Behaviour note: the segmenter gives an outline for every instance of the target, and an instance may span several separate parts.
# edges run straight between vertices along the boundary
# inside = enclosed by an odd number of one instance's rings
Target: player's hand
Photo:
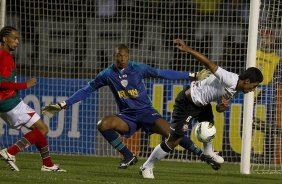
[[[31,78],[31,79],[26,81],[27,88],[30,88],[36,85],[37,83],[37,82],[36,78]]]
[[[204,79],[210,76],[212,73],[210,70],[206,69],[203,69],[197,73],[196,76],[196,80],[198,80],[199,81]]]
[[[231,103],[231,98],[228,98],[224,96],[222,96],[221,99],[220,104],[219,102],[216,106],[216,111],[221,113],[222,112],[226,111],[229,107],[230,101]]]
[[[227,98],[223,96],[221,99],[221,104],[222,104],[226,107],[228,107],[230,103],[231,99],[232,98]]]
[[[221,165],[213,160],[211,156],[202,154],[200,157],[201,160],[204,161],[212,167],[212,169],[217,170],[219,170],[221,167]]]
[[[60,102],[62,103],[52,104],[48,105],[43,107],[42,110],[42,114],[45,115],[50,118],[53,117],[54,114],[66,108],[66,103],[64,102]]]
[[[178,38],[179,39],[176,39],[173,41],[176,45],[176,49],[177,48],[182,51],[186,52],[190,52],[188,51],[192,49],[191,48],[187,46],[183,40]]]

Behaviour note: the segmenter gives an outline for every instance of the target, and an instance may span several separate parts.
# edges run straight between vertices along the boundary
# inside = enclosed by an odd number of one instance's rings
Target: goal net
[[[130,59],[162,69],[172,69],[183,71],[195,72],[203,68],[194,58],[175,49],[172,39],[181,38],[193,48],[203,53],[226,70],[240,74],[246,68],[247,48],[250,1],[242,0],[235,1],[219,0],[210,1],[200,0],[179,0],[175,1],[167,0],[122,0],[64,0],[60,1],[48,0],[43,1],[33,0],[8,0],[6,4],[6,11],[5,24],[15,26],[21,34],[21,45],[14,54],[18,69],[18,81],[23,81],[33,76],[37,77],[38,85],[29,90],[19,91],[24,101],[34,108],[39,114],[42,106],[62,101],[87,84],[88,81],[95,78],[96,74],[114,62],[113,55],[113,49],[117,44],[124,43],[130,47]],[[281,57],[281,0],[265,0],[261,2],[260,13],[257,64],[263,72],[265,79],[263,83],[255,93],[252,151],[251,163],[253,171],[264,172],[281,172],[282,166],[282,139],[281,135],[282,121],[282,97],[280,55]],[[98,131],[96,125],[101,118],[118,112],[114,99],[108,87],[104,87],[92,94],[89,98],[74,105],[50,119],[42,116],[43,120],[50,128],[48,139],[51,151],[64,154],[98,155],[103,156],[121,156],[104,139]],[[243,94],[239,94],[233,100],[229,110],[224,113],[214,113],[217,133],[214,143],[214,150],[224,157],[226,162],[235,163],[240,163],[243,104]],[[146,79],[145,83],[154,107],[169,121],[176,95],[189,81],[171,81],[156,79]],[[159,135],[147,135],[139,131],[128,139],[123,139],[124,143],[136,154],[140,157],[148,157],[154,147],[160,143],[164,138]],[[16,141],[26,130],[16,131],[8,128],[4,122],[0,119],[0,142],[2,147],[6,147]],[[185,160],[199,160],[196,156],[190,153],[179,146],[166,159]],[[201,148],[201,143],[195,139],[192,124],[187,135]],[[34,147],[28,151],[36,151]]]
[[[255,105],[256,105],[253,125],[252,156],[251,154],[252,171],[259,173],[282,173],[282,138],[281,134],[282,122],[281,99],[282,101],[281,84],[281,57],[281,25],[281,13],[280,9],[282,5],[281,1],[277,0],[273,0],[269,1],[262,1],[260,8],[260,12],[257,53],[257,67],[260,68],[264,76],[264,81],[262,82],[262,86],[255,94],[256,98]]]

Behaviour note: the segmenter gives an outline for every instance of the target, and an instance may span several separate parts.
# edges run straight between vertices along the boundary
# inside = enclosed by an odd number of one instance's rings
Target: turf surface
[[[190,184],[257,184],[282,184],[282,175],[275,175],[271,174],[259,175],[255,174],[245,175],[240,174],[239,169],[240,171],[239,165],[229,164],[223,164],[221,169],[217,171],[212,170],[207,164],[203,163],[175,162],[177,161],[162,161],[157,163],[154,172],[156,178],[153,180],[143,179],[139,174],[139,167],[145,160],[140,159],[137,164],[126,169],[119,169],[117,168],[120,158],[102,157],[79,156],[61,155],[53,155],[54,162],[60,164],[61,167],[67,170],[67,173],[54,173],[40,171],[41,165],[40,155],[36,154],[26,154],[22,153],[17,156],[17,165],[21,172],[13,172],[9,170],[4,161],[0,161],[0,183],[7,184],[43,184],[47,183],[54,184],[71,184],[90,183],[113,184],[144,184],[148,183],[153,184]]]

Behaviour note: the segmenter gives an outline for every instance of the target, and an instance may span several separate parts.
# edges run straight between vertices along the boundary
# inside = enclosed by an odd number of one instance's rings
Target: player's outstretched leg
[[[224,161],[223,156],[222,158],[219,154],[218,156],[218,152],[212,152],[214,153],[209,153],[209,157],[210,155],[212,157],[212,161],[213,160],[216,162],[221,164],[225,162]]]
[[[8,152],[6,148],[4,150],[3,148],[0,152],[0,155],[2,158],[7,164],[12,171],[19,171],[19,170],[16,164],[15,165],[16,160],[14,155],[12,155],[9,153]]]
[[[222,158],[219,154],[218,156],[218,153],[213,151],[213,147],[212,142],[207,142],[209,143],[203,143],[204,150],[204,154],[207,155],[211,156],[214,161],[221,164],[225,162],[224,161],[223,156]]]
[[[123,159],[120,163],[118,167],[118,168],[122,169],[126,169],[127,167],[131,165],[135,165],[138,161],[137,157],[128,149],[126,145],[123,144],[122,140],[119,136],[119,135],[116,131],[112,129],[108,129],[103,131],[99,129],[98,129],[102,135],[108,142],[108,143],[112,145],[112,147],[116,149],[118,152],[122,154],[124,158]],[[99,122],[98,123],[99,125]]]
[[[150,179],[154,179],[153,169],[155,164],[157,161],[162,159],[166,157],[172,149],[167,146],[166,142],[162,142],[162,143],[156,146],[151,154],[144,164],[140,167],[140,174],[144,177],[142,178]]]
[[[49,153],[49,146],[46,138],[38,129],[34,129],[26,134],[14,144],[9,147],[9,148],[1,150],[0,153],[1,157],[5,160],[13,171],[19,171],[19,170],[15,164],[15,155],[31,145],[35,145],[36,147],[40,152],[40,153],[42,160],[43,165],[41,169],[41,170],[46,171],[57,171],[64,172],[66,171],[62,169],[57,166],[57,165],[53,164],[51,157]]]
[[[33,140],[32,142],[34,142],[36,147],[40,153],[41,158],[42,160],[42,164],[41,171],[58,172],[65,172],[67,171],[61,168],[57,165],[53,163],[51,156],[50,157],[49,145],[45,136],[38,131],[36,130],[32,130],[34,131],[34,135],[37,135],[37,140]],[[32,140],[30,139],[29,139],[30,141]],[[28,137],[27,135],[26,137]]]
[[[206,155],[202,154],[200,157],[201,160],[204,161],[212,167],[212,169],[217,170],[219,170],[221,167],[221,165],[215,161],[213,159],[210,155]]]
[[[137,156],[133,155],[133,158],[128,160],[124,159],[120,162],[120,164],[118,168],[122,169],[126,169],[127,167],[131,165],[135,165],[138,161]]]

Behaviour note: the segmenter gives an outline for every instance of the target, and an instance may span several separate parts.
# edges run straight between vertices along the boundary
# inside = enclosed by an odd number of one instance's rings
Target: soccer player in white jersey
[[[213,124],[213,114],[210,102],[220,100],[216,107],[217,112],[224,112],[228,107],[231,100],[235,94],[241,91],[245,94],[254,90],[263,80],[263,76],[260,70],[254,67],[248,68],[243,74],[239,75],[225,70],[202,54],[187,46],[183,40],[179,39],[175,39],[174,42],[179,50],[189,53],[210,70],[214,74],[201,81],[194,81],[182,91],[178,95],[176,99],[172,116],[172,121],[170,127],[170,133],[169,138],[157,146],[156,146],[148,159],[140,168],[140,172],[144,178],[154,179],[153,169],[155,162],[162,159],[166,156],[177,146],[184,136],[187,131],[188,124],[194,119],[200,122],[207,121]],[[204,149],[204,154],[209,155],[218,163],[223,163],[224,159],[213,151],[212,142],[207,143],[203,143]]]

